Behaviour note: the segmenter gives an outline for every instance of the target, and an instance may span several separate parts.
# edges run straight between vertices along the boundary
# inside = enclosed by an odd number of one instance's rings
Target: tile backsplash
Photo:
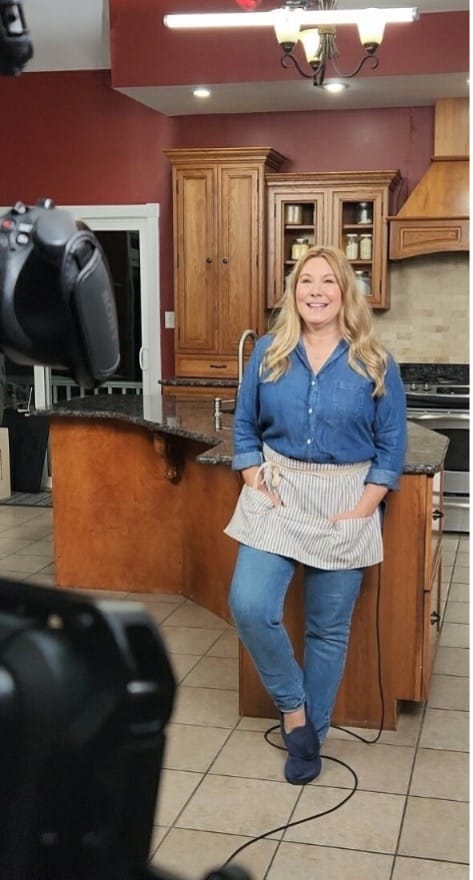
[[[464,253],[443,253],[390,262],[388,266],[391,290],[391,309],[385,313],[374,312],[377,335],[383,344],[399,362],[438,363],[467,363],[469,359],[469,255]]]

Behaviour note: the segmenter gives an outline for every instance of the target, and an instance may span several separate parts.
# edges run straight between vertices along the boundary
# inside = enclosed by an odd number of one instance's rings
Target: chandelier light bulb
[[[361,11],[359,15],[358,26],[359,37],[362,44],[368,52],[373,52],[378,48],[382,41],[384,35],[385,19],[382,10],[374,8],[368,8]]]
[[[317,28],[313,28],[300,31],[299,39],[302,44],[307,62],[310,63],[319,59],[320,55],[320,36]]]
[[[287,53],[294,47],[298,40],[300,28],[300,19],[299,10],[289,10],[284,7],[274,11],[273,15],[275,36],[278,42]]]

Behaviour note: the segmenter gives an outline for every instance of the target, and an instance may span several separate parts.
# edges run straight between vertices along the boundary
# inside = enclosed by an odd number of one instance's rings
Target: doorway
[[[111,385],[119,387],[126,385],[140,393],[151,396],[160,391],[161,357],[159,266],[159,205],[149,203],[136,205],[62,206],[96,233],[106,253],[111,269],[120,321],[121,347],[124,357]],[[64,385],[73,389],[76,383],[63,372],[40,366],[21,367],[6,360],[6,385],[16,387],[21,398],[28,395],[28,389],[33,387],[35,407],[41,409],[48,408],[57,396],[55,389]],[[9,209],[1,208],[2,214]]]

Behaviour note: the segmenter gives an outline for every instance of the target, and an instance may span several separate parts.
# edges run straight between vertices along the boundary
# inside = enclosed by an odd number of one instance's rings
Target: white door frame
[[[139,235],[140,262],[141,310],[141,330],[140,365],[142,373],[144,395],[153,395],[160,391],[161,365],[160,298],[159,277],[159,203],[128,205],[98,205],[61,206],[88,225],[94,231],[136,231]],[[52,404],[51,385],[51,371],[48,367],[34,366],[35,405],[37,409],[47,408]]]

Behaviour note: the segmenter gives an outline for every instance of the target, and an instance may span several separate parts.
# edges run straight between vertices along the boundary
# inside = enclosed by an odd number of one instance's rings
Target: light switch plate
[[[175,312],[173,311],[165,311],[165,329],[174,329],[175,327]]]

